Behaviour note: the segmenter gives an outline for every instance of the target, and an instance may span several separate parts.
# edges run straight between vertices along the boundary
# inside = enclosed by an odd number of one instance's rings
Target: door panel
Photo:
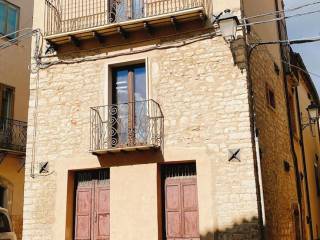
[[[75,238],[77,240],[90,240],[91,238],[91,225],[92,205],[93,185],[92,186],[86,187],[80,187],[77,189],[76,204],[76,216],[75,223],[76,221]]]
[[[105,186],[97,185],[96,190],[95,188],[96,196],[95,216],[94,223],[95,228],[94,239],[97,240],[109,240],[110,238],[110,190],[109,183],[106,183]]]
[[[166,239],[169,240],[187,240],[185,239],[200,240],[199,229],[198,202],[197,199],[197,182],[195,176],[188,176],[184,177],[169,177],[165,179],[165,210],[166,232]]]

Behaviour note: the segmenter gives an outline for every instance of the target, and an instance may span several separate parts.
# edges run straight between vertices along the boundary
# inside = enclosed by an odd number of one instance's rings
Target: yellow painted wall
[[[21,239],[22,225],[22,213],[24,200],[23,196],[24,188],[24,170],[22,167],[23,161],[15,157],[16,156],[8,155],[3,161],[0,165],[0,185],[4,179],[4,186],[7,187],[10,195],[8,204],[8,208],[10,215],[12,218],[14,227],[19,239]],[[9,186],[5,183],[9,181]],[[17,171],[22,170],[19,172]]]
[[[19,43],[15,44],[10,47],[0,51],[0,82],[11,86],[15,87],[15,98],[14,115],[14,119],[22,121],[26,121],[28,113],[29,86],[29,82],[30,74],[29,68],[31,57],[31,38],[28,38]],[[19,29],[32,28],[33,0],[19,1],[21,0],[9,0],[9,2],[16,5],[20,7],[20,16]],[[0,44],[4,43],[4,40],[0,40]],[[23,32],[24,34],[27,32]]]
[[[14,113],[13,118],[16,120],[27,121],[28,114],[29,86],[30,73],[29,68],[31,56],[31,38],[28,38],[11,46],[8,48],[0,50],[0,83],[6,84],[15,88]],[[21,156],[7,155],[3,162],[0,165],[0,178],[6,179],[12,183],[12,191],[13,193],[12,198],[11,209],[10,209],[14,227],[18,237],[18,239],[21,239],[22,231],[22,219],[24,199],[23,195],[24,191],[24,169],[23,167],[19,173],[18,170],[22,167],[23,161]],[[33,0],[9,0],[7,1],[21,8],[20,9],[19,29],[30,28],[32,27],[33,4]],[[4,43],[8,39],[0,39],[0,45]],[[23,32],[20,34],[24,34],[27,32]]]
[[[311,207],[311,211],[313,224],[313,228],[314,238],[320,237],[320,231],[316,232],[320,227],[320,196],[317,195],[317,190],[315,174],[314,169],[314,164],[316,159],[315,155],[317,154],[320,158],[320,151],[319,134],[318,127],[316,124],[312,126],[312,132],[310,127],[306,127],[303,131],[304,144],[305,150],[306,164],[307,170],[309,191]],[[304,81],[301,81],[298,87],[298,92],[299,98],[300,108],[302,115],[302,122],[307,124],[308,118],[308,114],[306,109],[310,104],[312,99],[309,99],[308,94],[309,93],[312,95]]]

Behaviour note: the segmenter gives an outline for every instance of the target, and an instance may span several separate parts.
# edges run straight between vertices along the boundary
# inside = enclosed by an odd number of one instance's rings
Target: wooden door
[[[97,172],[79,173],[77,183],[75,205],[76,203],[75,216],[75,240],[110,240],[110,187],[109,180],[107,176],[108,175],[101,171]]]
[[[169,240],[200,240],[199,231],[199,224],[197,192],[197,185],[196,176],[187,176],[181,177],[169,177],[165,179],[165,187],[164,191],[165,195],[165,225],[166,239]]]

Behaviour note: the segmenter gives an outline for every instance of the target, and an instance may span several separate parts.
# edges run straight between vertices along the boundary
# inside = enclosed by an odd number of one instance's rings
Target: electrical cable
[[[9,36],[26,30],[31,30],[31,31],[34,29],[30,28],[22,28],[24,29],[20,29],[16,31],[10,33],[2,36],[0,38],[1,39],[9,37]]]
[[[315,5],[320,4],[320,1],[316,1],[311,3],[301,5],[293,8],[277,11],[275,11],[271,12],[258,15],[256,15],[248,17],[243,18],[240,20],[247,20],[249,19],[263,17],[271,15],[277,15],[277,14],[289,12],[296,11],[303,8]]]
[[[255,25],[260,24],[269,23],[271,22],[284,20],[289,19],[295,17],[299,17],[312,14],[319,13],[320,13],[320,10],[316,10],[314,11],[310,11],[308,12],[295,14],[287,16],[279,17],[271,19],[260,21],[250,23],[246,23],[239,25],[239,27],[243,27]]]

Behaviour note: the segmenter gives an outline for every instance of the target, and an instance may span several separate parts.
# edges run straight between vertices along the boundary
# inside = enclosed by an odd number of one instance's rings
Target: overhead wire
[[[299,10],[303,8],[315,5],[320,4],[320,1],[316,1],[314,2],[305,4],[292,8],[276,11],[271,12],[257,15],[252,16],[243,18],[240,20],[246,20],[256,18],[263,17],[271,15],[276,15],[282,13],[290,12]]]

